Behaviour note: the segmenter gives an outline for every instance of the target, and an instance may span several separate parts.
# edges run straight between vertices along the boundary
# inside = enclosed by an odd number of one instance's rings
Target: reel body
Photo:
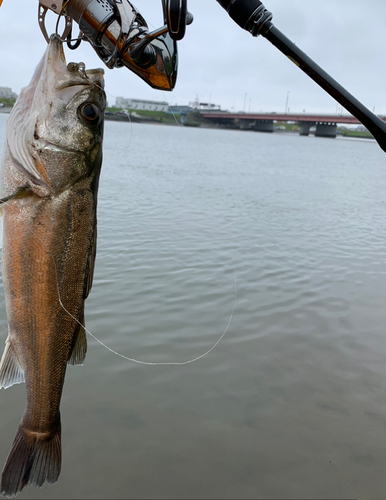
[[[65,28],[61,39],[68,38],[68,44],[71,49],[77,48],[81,40],[86,40],[91,44],[98,55],[108,68],[121,67],[125,66],[136,74],[152,87],[156,89],[171,90],[175,87],[178,67],[177,40],[181,40],[185,34],[186,26],[193,21],[193,17],[187,10],[187,0],[162,0],[164,19],[164,26],[150,33],[147,23],[140,13],[129,0],[40,0],[39,7],[39,24],[47,42],[49,38],[45,26],[45,17],[48,9],[65,18]],[[79,25],[80,33],[79,39],[75,44],[71,44],[72,25],[74,21]]]

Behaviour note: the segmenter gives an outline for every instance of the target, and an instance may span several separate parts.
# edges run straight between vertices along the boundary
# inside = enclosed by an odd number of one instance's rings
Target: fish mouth
[[[60,81],[55,87],[56,90],[61,90],[69,88],[76,86],[89,86],[92,84],[88,81],[86,81],[78,79],[74,79],[70,81]]]
[[[63,48],[63,42],[58,35],[51,35],[47,58],[48,66],[56,70],[56,81],[54,87],[58,91],[77,86],[89,86],[95,84],[103,88],[104,88],[104,70],[100,68],[96,69],[86,70],[85,63],[75,63],[71,62],[67,65],[65,54]]]
[[[62,90],[76,86],[87,86],[96,85],[104,89],[104,69],[99,69],[85,70],[83,63],[78,64],[74,63],[69,63],[67,66],[67,70],[58,81],[55,86],[55,90]]]
[[[43,141],[45,142],[40,142],[36,144],[38,152],[39,151],[50,151],[68,153],[78,154],[82,153],[78,150],[69,148],[65,148],[54,143],[47,141]]]
[[[83,99],[83,93],[87,99],[90,95],[98,101],[104,86],[103,78],[104,70],[86,70],[83,64],[73,64],[72,72],[68,67],[64,53],[63,44],[59,37],[53,36],[30,81],[29,85],[23,88],[7,122],[7,141],[9,153],[15,166],[42,195],[49,195],[52,191],[49,178],[45,170],[45,163],[52,166],[56,155],[62,159],[67,155],[71,157],[71,161],[82,156],[87,156],[88,151],[101,141],[100,137],[95,138],[90,132],[83,143],[83,138],[74,137],[74,141],[64,140],[62,136],[58,131],[46,130],[46,122],[50,116],[59,121],[68,110],[74,112],[70,105],[75,95],[80,94],[74,102],[74,106]],[[91,136],[95,142],[91,143]]]

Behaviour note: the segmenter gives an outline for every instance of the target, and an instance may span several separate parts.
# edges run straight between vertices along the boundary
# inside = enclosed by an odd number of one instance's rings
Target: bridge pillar
[[[250,130],[251,125],[251,121],[249,120],[239,120],[239,124],[240,130]]]
[[[184,125],[186,124],[187,120],[187,112],[181,112],[180,117],[180,123]]]
[[[298,123],[300,127],[299,135],[302,136],[309,136],[310,131],[310,127],[314,126],[316,124],[313,122],[298,122]]]
[[[315,135],[317,137],[321,137],[336,138],[337,132],[337,127],[336,123],[324,122],[320,122],[316,124],[316,128]]]
[[[256,120],[254,124],[252,126],[252,130],[260,132],[266,132],[271,133],[274,131],[273,120]]]

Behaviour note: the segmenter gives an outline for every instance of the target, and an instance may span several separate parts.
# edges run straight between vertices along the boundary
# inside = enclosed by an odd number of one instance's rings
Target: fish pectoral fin
[[[0,199],[0,205],[13,201],[17,200],[31,196],[36,196],[32,189],[28,186],[24,186],[17,188],[12,194]]]
[[[8,337],[6,341],[5,348],[1,359],[0,366],[0,388],[6,389],[10,387],[15,384],[19,384],[25,382],[24,372],[12,348],[12,346]]]
[[[86,356],[87,348],[87,341],[86,334],[84,326],[84,311],[78,320],[80,324],[77,332],[74,336],[74,344],[71,352],[69,357],[68,364],[75,365],[83,365]]]

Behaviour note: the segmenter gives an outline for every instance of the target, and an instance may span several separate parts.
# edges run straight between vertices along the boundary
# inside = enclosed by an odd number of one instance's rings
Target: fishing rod
[[[302,51],[278,29],[272,23],[273,14],[267,10],[260,0],[216,0],[226,10],[229,15],[240,27],[249,32],[255,37],[260,35],[267,39],[338,102],[364,125],[374,137],[383,151],[386,152],[386,123],[367,108]]]
[[[186,26],[193,21],[193,16],[187,11],[187,0],[161,0],[165,24],[151,33],[145,20],[129,0],[39,0],[39,25],[47,41],[50,41],[45,26],[45,17],[48,9],[65,18],[65,28],[61,38],[67,38],[68,48],[75,49],[83,39],[89,42],[108,68],[125,66],[135,73],[153,88],[165,90],[171,90],[175,87],[178,67],[177,42],[184,37]],[[260,0],[216,0],[239,26],[256,37],[260,35],[266,38],[366,127],[374,137],[383,151],[386,152],[386,123],[367,108],[301,50],[271,23],[273,17]],[[80,32],[74,45],[72,42],[72,21],[78,23]]]

